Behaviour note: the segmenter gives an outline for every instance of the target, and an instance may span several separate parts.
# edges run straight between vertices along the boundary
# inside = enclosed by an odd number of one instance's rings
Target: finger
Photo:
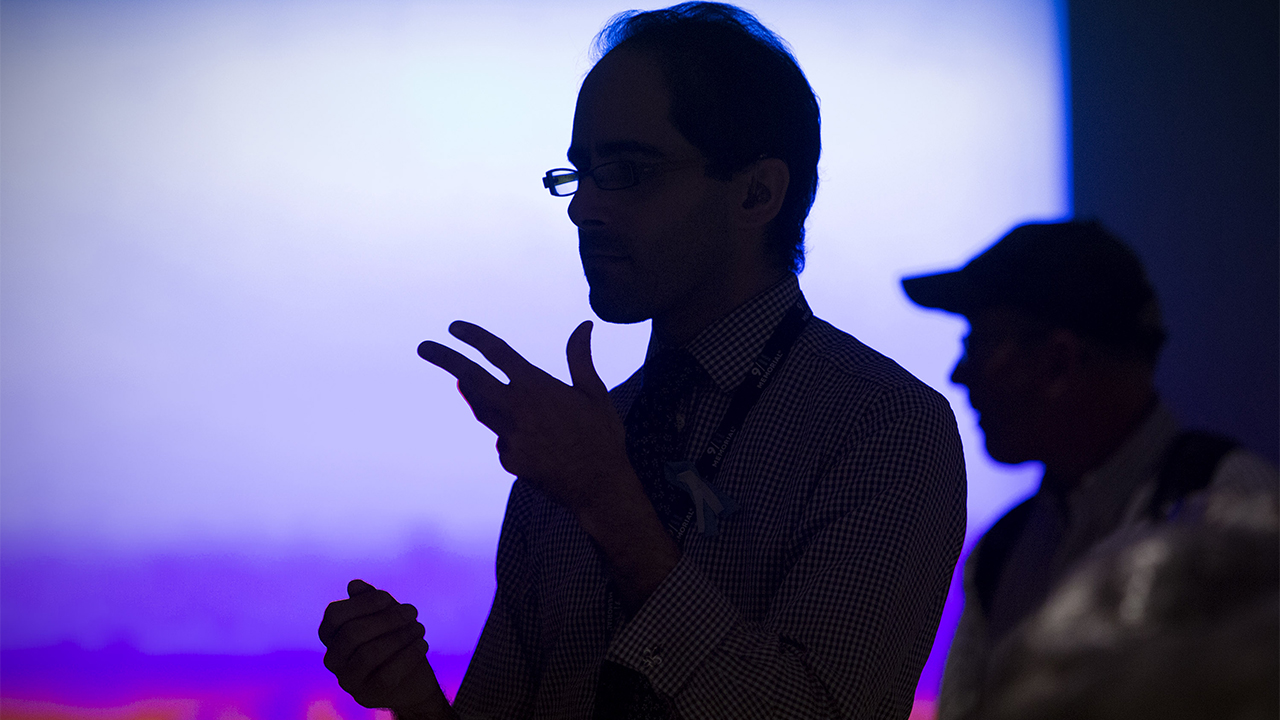
[[[449,332],[457,338],[478,350],[486,359],[503,372],[513,381],[518,377],[527,377],[533,374],[545,374],[539,369],[530,363],[500,338],[477,325],[463,321],[454,321],[449,327]]]
[[[438,681],[425,655],[412,647],[403,649],[375,671],[359,695],[353,693],[353,697],[364,706],[372,708],[394,708],[396,717],[406,717],[399,711],[411,709],[422,709],[426,712],[411,713],[414,717],[452,717],[447,711],[448,705],[439,686]]]
[[[345,624],[330,638],[325,655],[325,665],[336,673],[349,664],[352,656],[363,646],[391,633],[399,633],[412,630],[410,634],[420,637],[425,634],[418,622],[407,622],[394,611],[377,614],[355,619]]]
[[[397,647],[408,643],[410,639],[425,637],[425,629],[419,622],[405,619],[397,605],[380,613],[355,619],[345,624],[332,639],[325,654],[325,664],[336,674],[362,668],[366,673],[379,663],[369,664],[368,653],[386,646],[389,638],[406,637]]]
[[[393,691],[404,683],[407,677],[416,670],[420,664],[426,662],[426,654],[422,648],[423,644],[416,639],[400,649],[373,672],[369,678],[370,684],[380,686],[389,691]]]
[[[584,321],[570,335],[566,348],[566,352],[570,374],[574,387],[585,391],[589,394],[598,397],[607,397],[608,391],[595,369],[591,354],[590,339],[593,326],[591,321]]]
[[[345,658],[334,657],[332,652],[325,654],[325,665],[334,673],[343,689],[354,695],[369,694],[382,695],[395,684],[380,675],[380,669],[400,653],[407,649],[417,654],[421,636],[418,628],[406,627],[379,636],[358,646]]]
[[[455,350],[434,341],[427,340],[419,344],[417,351],[421,358],[453,375],[459,382],[460,386],[474,388],[491,395],[506,386],[481,366]]]
[[[318,631],[321,641],[327,646],[332,643],[337,633],[348,623],[356,619],[378,613],[391,606],[398,604],[390,594],[376,589],[358,593],[347,600],[336,601],[328,605]]]
[[[509,425],[502,394],[507,387],[482,367],[450,348],[431,341],[424,341],[417,347],[420,357],[444,369],[458,379],[458,389],[478,420],[498,434],[505,432]]]
[[[417,622],[418,612],[417,608],[411,604],[405,603],[400,605],[399,610],[402,617],[409,622]],[[420,646],[420,652],[424,654],[429,650],[429,645],[425,638],[425,628],[423,628],[422,636],[419,639],[417,645]]]
[[[375,587],[360,579],[354,579],[348,583],[347,590],[349,598],[353,598],[360,594],[377,589]]]

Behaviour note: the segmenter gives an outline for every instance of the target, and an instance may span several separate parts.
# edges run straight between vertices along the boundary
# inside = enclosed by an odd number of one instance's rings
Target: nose
[[[571,221],[576,226],[580,228],[603,225],[605,220],[603,199],[599,189],[591,178],[582,178],[578,184],[578,188],[570,200],[568,208],[568,214]]]

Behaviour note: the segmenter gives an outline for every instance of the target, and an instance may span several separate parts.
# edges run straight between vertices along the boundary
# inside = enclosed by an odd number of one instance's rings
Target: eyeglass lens
[[[599,165],[589,171],[577,172],[567,169],[557,169],[549,171],[544,179],[544,184],[554,196],[568,196],[576,193],[581,177],[591,177],[598,187],[603,190],[615,190],[633,187],[638,181],[639,171],[634,164],[628,161],[616,161]]]
[[[568,196],[574,194],[578,188],[579,180],[579,173],[569,170],[553,170],[548,172],[544,184],[550,191],[552,195],[559,196]]]
[[[604,190],[624,189],[633,186],[637,182],[635,165],[631,162],[620,161],[602,164],[592,170],[592,176],[598,187]]]

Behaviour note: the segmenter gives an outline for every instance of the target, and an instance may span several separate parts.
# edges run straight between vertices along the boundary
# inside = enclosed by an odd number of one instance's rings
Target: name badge
[[[666,479],[672,484],[683,489],[690,495],[695,511],[695,527],[705,537],[712,537],[718,533],[718,520],[731,514],[736,510],[736,504],[732,499],[704,481],[698,472],[694,463],[685,461],[679,462],[668,462],[665,467]]]

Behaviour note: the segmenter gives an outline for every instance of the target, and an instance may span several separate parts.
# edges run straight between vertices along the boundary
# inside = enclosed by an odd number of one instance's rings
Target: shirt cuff
[[[643,674],[658,693],[670,697],[676,694],[696,669],[717,647],[739,619],[739,613],[686,555],[677,564],[638,612],[615,636],[606,654],[607,659]]]

